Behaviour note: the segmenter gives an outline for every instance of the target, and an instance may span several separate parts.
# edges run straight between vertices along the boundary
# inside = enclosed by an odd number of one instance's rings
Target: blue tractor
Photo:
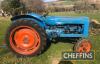
[[[15,53],[18,55],[27,56],[33,56],[41,54],[46,48],[47,46],[47,40],[50,40],[58,38],[58,39],[63,38],[68,38],[72,39],[72,38],[76,39],[77,38],[81,38],[81,42],[80,40],[75,47],[74,46],[75,51],[80,52],[89,52],[91,48],[90,40],[89,42],[86,38],[88,37],[89,33],[89,18],[87,17],[73,17],[57,16],[48,16],[47,14],[41,15],[34,13],[29,13],[31,14],[23,15],[16,16],[12,18],[11,19],[12,23],[7,32],[6,37],[6,43],[8,47],[9,48]]]

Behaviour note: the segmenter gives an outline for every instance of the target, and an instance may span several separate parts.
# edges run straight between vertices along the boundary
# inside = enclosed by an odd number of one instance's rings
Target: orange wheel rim
[[[77,52],[88,52],[86,53],[90,52],[92,46],[90,41],[83,39],[85,40],[80,41],[82,42],[80,43],[78,49],[77,47]]]
[[[40,37],[36,30],[35,29],[28,26],[20,26],[18,27],[17,27],[11,31],[9,41],[10,39],[10,44],[11,46],[14,50],[15,51],[18,53],[25,55],[28,55],[34,53],[39,49],[40,45]]]

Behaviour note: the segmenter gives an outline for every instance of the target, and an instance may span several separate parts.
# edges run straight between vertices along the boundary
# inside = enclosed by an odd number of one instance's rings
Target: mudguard
[[[31,20],[37,23],[38,25],[39,23],[39,26],[43,28],[44,30],[46,26],[46,24],[45,26],[44,20],[41,15],[35,14],[36,13],[33,13],[25,15],[20,15],[12,17],[11,20],[12,22],[16,22],[16,20],[24,19],[27,20]]]

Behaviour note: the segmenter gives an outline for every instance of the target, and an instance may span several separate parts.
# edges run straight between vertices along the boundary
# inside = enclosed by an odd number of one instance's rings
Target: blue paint
[[[58,16],[50,16],[44,17],[41,15],[33,13],[27,14],[28,17],[22,16],[24,17],[20,16],[21,17],[15,20],[12,21],[15,21],[19,19],[31,20],[37,23],[38,25],[39,23],[39,26],[45,30],[47,34],[48,38],[64,37],[74,37],[87,38],[89,33],[89,18],[87,17],[72,17]],[[35,18],[32,18],[33,17]]]

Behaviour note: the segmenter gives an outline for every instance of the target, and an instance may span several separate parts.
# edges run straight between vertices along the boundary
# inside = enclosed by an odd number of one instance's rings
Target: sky
[[[42,0],[45,2],[49,2],[56,1],[58,0]],[[2,0],[0,0],[0,1],[4,1]]]
[[[2,0],[0,0],[0,1],[4,1]]]
[[[44,0],[43,1],[47,2],[54,1],[58,1],[56,0]],[[0,1],[4,1],[2,0],[0,0]]]
[[[56,1],[58,0],[42,0],[45,2],[49,2]]]

